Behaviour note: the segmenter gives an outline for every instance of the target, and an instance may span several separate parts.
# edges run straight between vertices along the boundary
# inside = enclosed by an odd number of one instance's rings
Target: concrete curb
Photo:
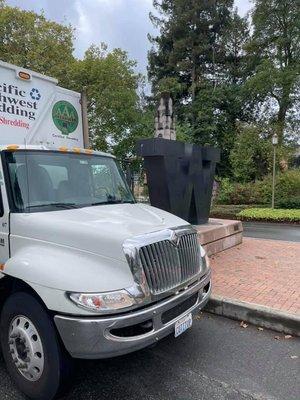
[[[286,313],[272,309],[272,308],[250,303],[235,300],[219,296],[213,295],[206,306],[204,311],[237,320],[246,321],[252,324],[284,333],[296,336],[300,336],[300,316]]]

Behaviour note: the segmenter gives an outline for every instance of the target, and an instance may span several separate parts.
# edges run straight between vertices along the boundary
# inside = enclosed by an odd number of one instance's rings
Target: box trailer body
[[[53,399],[59,392],[63,380],[70,370],[71,358],[101,359],[128,353],[145,347],[172,333],[178,336],[191,326],[193,315],[207,303],[211,292],[211,276],[208,259],[198,242],[197,231],[185,221],[165,211],[135,201],[113,156],[85,148],[82,128],[80,94],[57,87],[57,81],[1,62],[0,67],[0,188],[0,254],[1,342],[4,358],[9,372],[20,389],[32,399]]]
[[[62,146],[71,147],[84,147],[83,138],[82,116],[81,105],[81,94],[58,86],[57,85],[57,80],[29,70],[25,70],[10,64],[0,61],[0,116],[1,144],[7,144],[16,143],[21,144],[44,145],[50,147],[58,147]]]

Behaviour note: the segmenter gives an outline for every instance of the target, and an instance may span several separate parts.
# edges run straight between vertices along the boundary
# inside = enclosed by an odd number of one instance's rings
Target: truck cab
[[[0,245],[1,345],[8,371],[20,389],[32,399],[51,399],[58,395],[71,369],[71,358],[99,359],[113,357],[143,348],[172,333],[177,336],[192,325],[192,316],[207,303],[211,290],[211,275],[207,257],[197,238],[197,231],[185,221],[160,209],[136,202],[114,157],[105,153],[76,148],[50,149],[44,146],[6,145],[1,147],[0,181],[1,187],[0,210]]]

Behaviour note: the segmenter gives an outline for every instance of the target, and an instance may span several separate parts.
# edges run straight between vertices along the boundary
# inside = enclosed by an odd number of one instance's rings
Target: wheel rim
[[[44,354],[42,342],[39,334],[35,326],[29,318],[21,315],[14,318],[11,323],[9,329],[9,334],[8,338],[9,350],[13,361],[18,371],[29,381],[37,381],[42,375],[44,368]]]

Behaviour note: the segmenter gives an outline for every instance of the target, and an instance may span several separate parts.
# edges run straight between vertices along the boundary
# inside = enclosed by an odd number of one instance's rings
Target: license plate
[[[180,335],[192,326],[192,314],[190,313],[188,314],[179,320],[175,323],[175,337],[177,337]]]

